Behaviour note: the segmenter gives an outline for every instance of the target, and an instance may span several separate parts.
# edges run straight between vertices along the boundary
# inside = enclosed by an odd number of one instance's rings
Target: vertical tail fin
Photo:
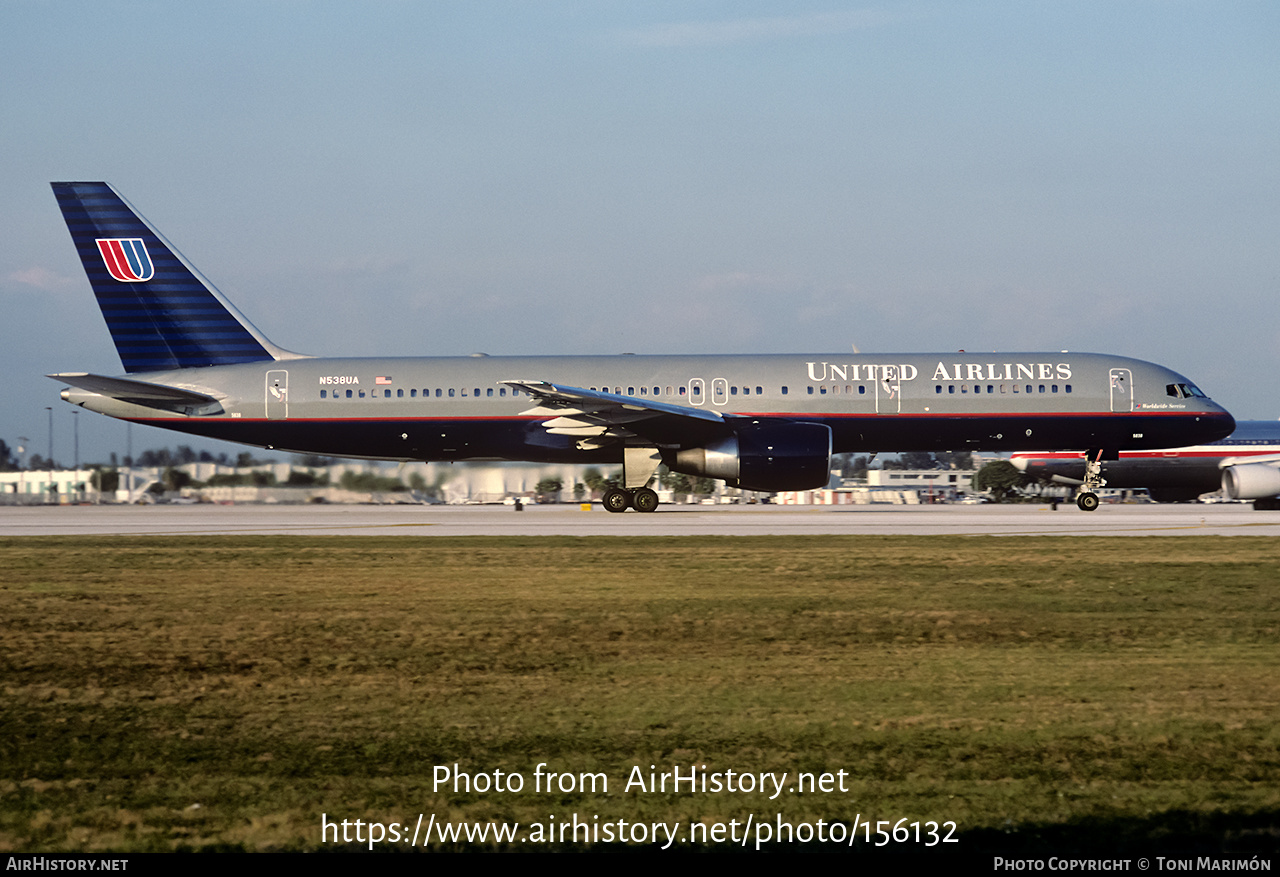
[[[131,373],[292,358],[296,356],[276,347],[106,182],[53,182],[52,187],[126,372]]]

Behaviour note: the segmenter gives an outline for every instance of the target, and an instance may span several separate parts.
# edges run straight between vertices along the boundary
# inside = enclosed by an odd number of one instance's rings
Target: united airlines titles
[[[864,380],[868,381],[883,380],[887,381],[914,380],[919,372],[913,364],[867,364],[863,363],[845,364],[807,362],[810,381],[820,382],[831,380]]]
[[[1071,380],[1072,372],[1070,363],[1003,363],[945,362],[939,361],[932,376],[933,381]],[[810,381],[819,382],[841,380],[887,381],[891,382],[916,380],[920,371],[913,364],[887,364],[807,362]]]

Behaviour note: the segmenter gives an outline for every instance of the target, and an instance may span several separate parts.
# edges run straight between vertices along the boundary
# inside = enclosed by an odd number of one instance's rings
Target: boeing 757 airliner
[[[759,491],[800,490],[826,485],[833,453],[925,450],[1086,451],[1088,466],[1076,503],[1084,510],[1096,509],[1101,463],[1122,451],[1207,443],[1230,435],[1235,421],[1186,378],[1159,365],[1123,357],[1081,353],[900,354],[327,358],[290,353],[273,344],[106,182],[54,182],[53,190],[128,376],[63,373],[49,376],[69,386],[61,397],[74,405],[122,419],[262,447],[302,453],[403,461],[501,460],[623,465],[623,484],[605,493],[602,505],[611,512],[655,510],[658,495],[646,486],[662,462],[675,472],[721,479],[732,486]]]

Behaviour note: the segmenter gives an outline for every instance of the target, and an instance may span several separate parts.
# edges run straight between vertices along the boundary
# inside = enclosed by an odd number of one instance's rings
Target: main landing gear
[[[629,490],[617,487],[606,489],[602,497],[601,502],[605,510],[614,513],[624,512],[628,508],[634,508],[639,512],[648,513],[654,511],[660,503],[655,491],[646,487]]]
[[[1086,512],[1095,511],[1099,505],[1099,498],[1095,491],[1105,485],[1106,481],[1101,476],[1101,461],[1104,453],[1103,449],[1089,450],[1086,456],[1086,465],[1084,482],[1076,498],[1076,503],[1079,509]]]
[[[658,494],[646,486],[661,462],[660,454],[655,447],[629,446],[624,449],[623,485],[607,488],[601,499],[602,506],[611,513],[623,513],[630,507],[641,513],[652,513],[659,505]]]

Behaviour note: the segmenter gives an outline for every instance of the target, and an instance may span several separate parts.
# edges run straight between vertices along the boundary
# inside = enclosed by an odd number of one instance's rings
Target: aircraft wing
[[[527,393],[538,402],[537,406],[521,413],[526,416],[547,416],[542,425],[548,433],[576,437],[580,449],[598,448],[622,440],[638,437],[659,445],[678,446],[697,443],[724,432],[725,419],[719,412],[661,402],[642,398],[555,384],[545,381],[507,380],[502,383]]]
[[[185,413],[214,406],[220,409],[221,405],[218,399],[206,394],[171,386],[123,378],[97,375],[86,373],[59,373],[46,375],[53,379],[99,395],[142,406]]]

